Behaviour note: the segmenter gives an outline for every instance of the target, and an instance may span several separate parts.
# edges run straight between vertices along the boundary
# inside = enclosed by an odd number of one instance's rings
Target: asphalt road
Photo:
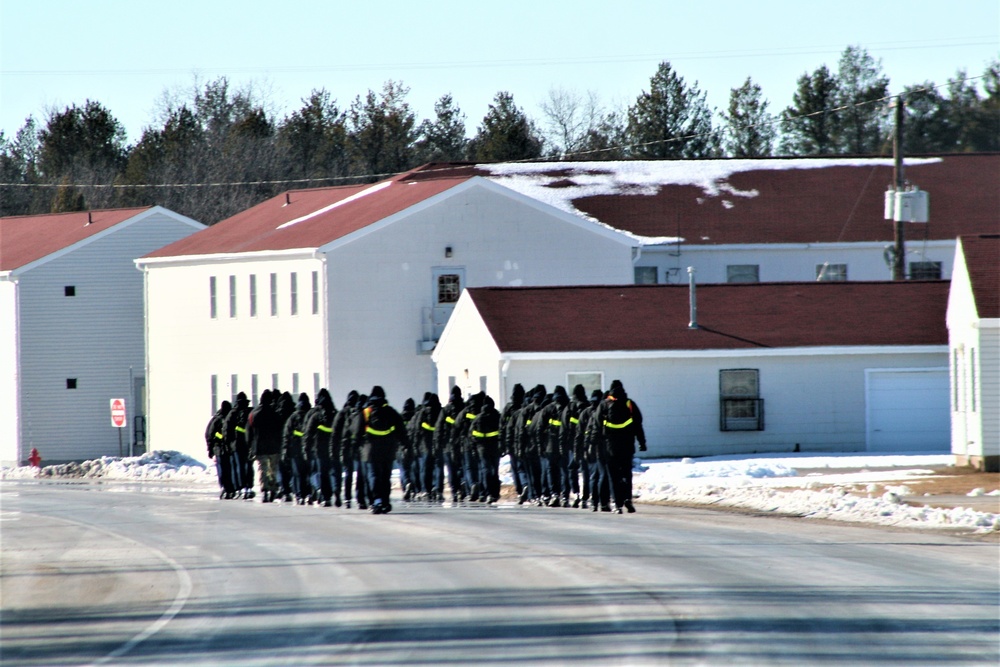
[[[635,515],[518,506],[437,508],[398,505],[392,514],[219,500],[204,489],[171,489],[162,485],[64,484],[7,481],[0,483],[1,597],[0,661],[4,665],[136,664],[327,665],[539,665],[996,664],[1000,655],[1000,565],[996,543],[948,536],[678,508],[640,506]]]

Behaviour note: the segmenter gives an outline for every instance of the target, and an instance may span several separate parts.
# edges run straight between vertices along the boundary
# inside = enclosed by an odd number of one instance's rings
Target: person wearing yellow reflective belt
[[[367,475],[372,514],[382,514],[390,512],[392,508],[390,501],[392,471],[398,447],[409,445],[406,427],[398,412],[389,405],[385,397],[384,390],[379,386],[374,386],[369,396],[368,402],[356,417],[352,431],[357,442],[361,443],[361,459]]]
[[[310,468],[305,451],[305,417],[312,407],[307,394],[301,393],[298,398],[295,409],[287,419],[283,427],[282,444],[282,471],[288,475],[287,484],[291,493],[299,505],[305,504],[307,498],[312,498],[312,489],[309,472]],[[283,498],[287,502],[291,501],[291,495],[287,495]]]
[[[564,488],[563,483],[565,476],[563,469],[563,447],[564,427],[561,416],[569,402],[564,386],[558,385],[553,389],[552,400],[541,410],[533,421],[537,424],[536,437],[538,441],[542,473],[542,500],[552,507],[569,506],[568,497],[569,490]]]
[[[419,486],[417,499],[437,501],[442,499],[443,470],[443,460],[434,447],[434,436],[436,429],[436,424],[442,408],[437,394],[427,391],[411,422],[411,438],[417,465],[417,478]]]
[[[636,440],[638,440],[640,451],[647,451],[646,442],[642,424],[642,416],[637,405],[629,399],[620,381],[616,380],[612,382],[610,395],[599,406],[595,418],[602,431],[608,458],[608,471],[611,482],[611,488],[617,512],[622,513],[623,506],[629,513],[636,512],[632,500],[632,471]]]
[[[307,462],[312,493],[309,500],[310,504],[315,501],[325,507],[332,506],[331,498],[335,497],[337,507],[341,507],[341,468],[339,443],[333,444],[333,423],[337,413],[327,388],[321,388],[317,394],[315,406],[306,414],[304,425],[304,451]]]
[[[491,504],[499,501],[500,491],[499,466],[500,452],[500,440],[501,430],[500,425],[501,415],[495,408],[495,404],[492,398],[485,396],[483,400],[483,406],[469,428],[471,441],[475,443],[479,460],[480,487],[485,497],[485,501]]]
[[[231,472],[233,480],[234,493],[233,497],[253,498],[255,494],[253,490],[254,484],[253,464],[250,454],[250,445],[246,436],[248,419],[251,411],[250,402],[246,394],[242,391],[237,394],[236,404],[226,418],[225,425],[225,432],[226,440],[232,461],[231,466]]]
[[[230,453],[225,438],[225,420],[231,410],[231,405],[229,401],[223,401],[219,409],[211,418],[206,428],[205,437],[209,457],[215,460],[217,476],[221,490],[219,499],[232,499],[236,493],[233,484]]]
[[[460,500],[462,490],[461,477],[462,465],[461,456],[452,449],[453,441],[452,436],[456,423],[456,417],[466,407],[461,390],[458,386],[452,386],[448,403],[442,407],[435,425],[434,440],[436,452],[442,457],[446,470],[453,502]],[[443,494],[443,484],[440,492]]]

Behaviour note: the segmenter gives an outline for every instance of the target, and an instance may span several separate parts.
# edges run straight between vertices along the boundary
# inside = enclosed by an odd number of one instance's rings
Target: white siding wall
[[[816,277],[816,266],[825,262],[848,265],[848,281],[891,280],[891,273],[883,258],[884,244],[854,244],[782,246],[770,248],[756,246],[745,248],[734,246],[682,246],[680,256],[675,256],[677,247],[644,247],[638,266],[658,266],[658,281],[680,283],[687,282],[686,267],[695,266],[698,283],[725,283],[727,279],[727,265],[759,265],[759,278],[761,282],[782,282],[813,281]],[[907,271],[911,262],[936,261],[942,263],[942,279],[949,279],[953,271],[955,241],[936,241],[926,244],[913,242],[907,245]]]
[[[17,380],[17,335],[18,323],[16,313],[17,284],[9,280],[0,280],[0,465],[10,466],[19,463],[18,441]]]
[[[528,388],[542,382],[550,391],[555,384],[565,384],[567,372],[591,371],[604,373],[605,390],[613,379],[621,379],[629,395],[642,408],[649,447],[648,456],[693,456],[792,451],[797,443],[802,451],[865,451],[866,443],[865,370],[871,368],[944,367],[944,354],[847,354],[828,356],[812,356],[807,352],[800,356],[749,356],[738,357],[680,356],[658,359],[605,359],[515,360],[509,365],[506,394],[516,382]],[[760,395],[765,401],[765,431],[720,431],[719,374],[720,369],[759,369]],[[497,373],[495,361],[486,353],[479,365],[471,365],[470,373]],[[441,350],[442,368],[451,366],[451,348]]]
[[[144,366],[143,287],[142,276],[135,268],[134,259],[196,231],[192,226],[163,214],[156,214],[116,229],[107,235],[20,274],[18,292],[20,319],[20,459],[24,459],[32,447],[37,447],[46,462],[86,459],[119,454],[118,430],[111,426],[109,399],[122,396],[127,402],[129,418],[122,440],[127,453],[134,408],[131,404],[130,369],[140,375]],[[68,298],[63,291],[66,286],[74,286],[76,295]],[[77,389],[67,389],[66,380],[76,378]]]
[[[503,386],[502,369],[499,351],[491,335],[477,312],[471,299],[466,292],[461,298],[437,349],[448,351],[446,356],[433,355],[437,371],[437,385],[433,389],[444,402],[450,394],[449,376],[455,378],[455,384],[462,389],[463,397],[480,391],[480,377],[487,377],[486,393],[493,398],[499,409],[503,408],[506,398],[503,394],[511,390]]]
[[[949,361],[951,417],[951,453],[959,457],[983,456],[984,435],[980,395],[972,394],[973,375],[970,362],[973,356],[980,358],[983,351],[989,356],[989,350],[981,350],[979,323],[968,273],[961,252],[957,249],[954,272],[950,288],[946,318],[949,334]],[[974,404],[978,409],[972,410]]]
[[[990,326],[983,326],[980,330],[978,362],[979,367],[978,371],[980,380],[977,384],[980,395],[978,403],[980,407],[983,450],[983,456],[1000,456],[1000,327],[995,319]]]
[[[321,387],[328,381],[324,365],[324,327],[325,305],[321,291],[318,314],[312,314],[312,271],[322,277],[322,261],[310,258],[217,262],[188,266],[153,265],[147,269],[149,358],[148,390],[149,412],[149,448],[181,451],[202,460],[208,460],[203,436],[205,426],[218,404],[233,397],[232,374],[237,376],[237,391],[244,391],[255,405],[261,391],[272,388],[272,374],[278,374],[278,388],[283,391],[293,392],[293,373],[299,374],[299,390],[314,398],[313,373],[321,373]],[[277,274],[278,316],[271,316],[270,274]],[[230,317],[230,276],[236,276],[237,317]],[[250,316],[250,275],[256,275],[257,315]],[[297,274],[297,315],[291,315],[291,273]],[[216,277],[216,318],[210,318],[210,277]],[[211,376],[217,376],[217,402],[212,406]],[[258,376],[258,396],[252,396],[252,375]]]
[[[633,276],[630,247],[483,187],[471,187],[419,212],[331,251],[328,263],[330,294],[331,389],[338,404],[351,388],[366,394],[375,383],[383,386],[391,403],[399,407],[407,397],[420,398],[425,391],[436,389],[430,354],[418,354],[422,309],[434,305],[433,267],[464,267],[467,287],[593,284],[631,284]],[[445,258],[445,246],[452,247],[453,257]]]

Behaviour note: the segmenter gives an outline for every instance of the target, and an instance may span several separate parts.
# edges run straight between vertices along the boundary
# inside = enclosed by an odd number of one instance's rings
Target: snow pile
[[[945,509],[908,505],[901,499],[912,494],[910,487],[884,483],[934,475],[926,466],[944,466],[952,464],[950,455],[913,455],[879,456],[835,455],[820,457],[806,455],[769,457],[756,454],[752,457],[710,457],[702,460],[648,461],[642,463],[634,478],[634,495],[640,501],[664,501],[682,504],[723,506],[817,518],[915,528],[961,528],[984,532],[1000,530],[1000,515],[966,508]],[[857,469],[857,472],[836,472],[837,469]],[[830,475],[816,470],[831,469]],[[813,471],[800,476],[799,470]]]
[[[134,457],[103,457],[78,463],[70,463],[36,468],[32,467],[0,468],[0,479],[61,478],[75,478],[144,481],[174,481],[215,482],[216,478],[214,469],[209,468],[202,462],[176,451],[155,451]]]

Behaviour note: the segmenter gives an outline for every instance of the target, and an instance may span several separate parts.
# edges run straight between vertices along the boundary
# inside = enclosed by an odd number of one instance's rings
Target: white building
[[[0,218],[0,464],[24,463],[32,448],[37,448],[46,463],[119,455],[119,434],[127,453],[139,425],[141,438],[144,374],[143,282],[133,263],[136,258],[204,228],[201,224],[161,207],[138,208]],[[127,424],[121,431],[111,426],[110,399],[125,398]]]
[[[686,267],[694,267],[701,283],[837,280],[866,281],[892,278],[886,252],[894,245],[893,223],[885,218],[884,193],[894,181],[892,158],[773,158],[761,159],[669,160],[486,164],[461,167],[535,199],[631,235],[642,250],[635,264],[635,283],[686,283]],[[939,157],[907,158],[904,173],[909,182],[930,194],[929,223],[904,223],[907,277],[924,279],[950,279],[956,238],[961,235],[995,233],[1000,226],[1000,154],[958,154]],[[427,169],[440,170],[447,165],[430,165]]]
[[[390,401],[397,406],[437,385],[429,355],[464,287],[496,285],[621,284],[633,281],[633,242],[626,236],[472,175],[443,177],[429,172],[410,174],[371,185],[293,191],[267,201],[136,261],[145,274],[147,301],[149,435],[151,448],[179,450],[204,459],[203,429],[216,405],[242,391],[256,398],[267,387],[313,395],[321,387],[329,388],[338,407],[351,388],[366,394],[373,384],[384,386]]]
[[[537,385],[604,389],[618,378],[643,410],[650,457],[711,455],[790,451],[947,451],[949,439],[947,336],[944,321],[949,284],[943,280],[922,282],[774,283],[697,286],[693,326],[688,286],[661,286],[467,289],[432,356],[438,368],[438,393],[444,394],[452,382],[472,390],[482,386],[502,406],[517,382],[527,389]]]
[[[955,265],[948,302],[947,315],[951,377],[951,449],[958,465],[969,465],[991,472],[1000,472],[1000,234],[959,237],[956,250]]]

